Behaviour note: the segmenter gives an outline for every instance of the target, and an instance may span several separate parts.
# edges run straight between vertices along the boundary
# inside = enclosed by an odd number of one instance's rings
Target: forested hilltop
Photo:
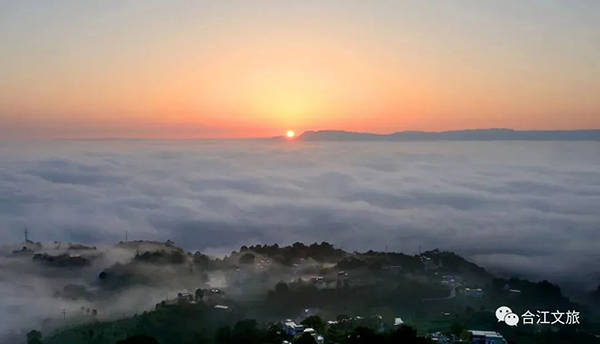
[[[559,287],[547,281],[533,282],[516,278],[499,278],[477,265],[451,252],[433,250],[414,255],[392,252],[347,252],[325,242],[308,245],[297,243],[289,246],[267,245],[244,246],[221,258],[211,257],[200,252],[187,252],[171,242],[127,241],[106,249],[70,244],[53,251],[41,244],[30,243],[9,253],[14,259],[28,259],[42,271],[89,276],[78,284],[57,285],[54,296],[70,305],[59,319],[48,319],[26,334],[28,343],[62,344],[75,343],[294,343],[428,343],[432,341],[458,342],[472,338],[475,330],[494,331],[512,343],[597,343],[598,315],[593,307],[600,297],[590,294],[590,304],[576,304],[563,295]],[[576,310],[580,312],[580,324],[564,325],[509,326],[497,320],[493,312],[501,305],[507,305],[520,314],[528,310]],[[109,256],[119,254],[119,261]],[[146,302],[132,301],[146,298]]]

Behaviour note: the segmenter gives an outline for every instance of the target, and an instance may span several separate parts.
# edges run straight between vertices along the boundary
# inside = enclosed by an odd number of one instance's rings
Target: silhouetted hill
[[[436,132],[414,131],[405,131],[388,134],[380,134],[334,130],[306,131],[296,139],[306,141],[432,141],[441,140],[464,141],[516,140],[539,141],[600,141],[600,129],[586,130],[532,130],[524,131],[500,128],[498,129],[480,129]]]

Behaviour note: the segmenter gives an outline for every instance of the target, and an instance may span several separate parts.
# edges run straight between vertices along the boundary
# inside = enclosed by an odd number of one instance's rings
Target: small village
[[[283,340],[281,344],[289,344],[308,334],[319,344],[328,343],[326,333],[327,329],[341,325],[350,326],[366,326],[372,328],[381,333],[392,330],[400,326],[406,325],[400,314],[385,320],[381,314],[368,315],[339,316],[334,319],[327,319],[323,320],[319,330],[310,326],[310,318],[319,318],[319,309],[304,308],[296,317],[282,319],[273,323],[281,328],[281,332],[290,338]],[[355,277],[351,272],[337,269],[331,264],[318,264],[321,274],[311,274],[315,267],[307,269],[307,265],[314,264],[301,257],[297,263],[290,264],[292,275],[289,279],[290,283],[301,282],[312,286],[318,290],[337,290],[360,286],[369,286],[373,279],[365,279],[359,272]],[[425,303],[450,300],[457,297],[480,299],[486,295],[484,289],[479,287],[465,287],[469,283],[459,275],[443,273],[443,263],[437,264],[432,262],[432,258],[426,255],[421,255],[417,258],[423,263],[424,270],[429,272],[433,277],[439,279],[439,284],[447,289],[449,295],[436,298],[422,298]],[[183,290],[177,293],[177,297],[161,302],[156,308],[190,304],[203,303],[213,308],[215,312],[222,312],[231,311],[225,291],[216,288],[197,289],[193,292],[188,290]],[[424,337],[434,343],[481,343],[498,344],[507,343],[506,339],[497,331],[481,329],[466,329],[463,334],[459,336],[440,331],[435,331],[424,334]],[[268,271],[273,265],[272,259],[252,253],[246,248],[239,257],[239,265],[232,270],[232,274],[245,274],[246,279],[249,269],[258,273]],[[385,274],[397,275],[402,274],[402,265],[384,265],[380,268]],[[509,297],[518,297],[522,291],[512,288],[506,283],[503,287]],[[451,313],[442,311],[443,317],[450,317]]]
[[[495,277],[480,267],[453,253],[434,250],[414,255],[374,251],[349,253],[325,243],[306,245],[299,242],[289,246],[267,245],[244,246],[223,257],[209,257],[199,252],[186,252],[173,242],[123,241],[110,248],[99,248],[80,245],[55,243],[43,244],[27,241],[24,245],[9,252],[11,259],[27,260],[38,269],[59,272],[66,269],[95,272],[96,278],[86,284],[68,284],[55,291],[55,298],[71,301],[74,305],[59,310],[59,317],[45,321],[48,331],[55,331],[48,343],[60,343],[62,324],[70,324],[68,328],[90,328],[95,333],[114,321],[120,325],[112,330],[114,339],[129,332],[127,323],[145,322],[154,317],[169,319],[182,316],[188,320],[176,326],[191,326],[190,319],[203,319],[217,330],[221,327],[234,329],[245,319],[255,319],[254,331],[268,331],[277,344],[313,342],[318,343],[344,343],[354,336],[373,336],[372,340],[397,335],[407,336],[417,343],[510,343],[512,338],[524,334],[496,320],[494,312],[499,303],[527,307],[554,305],[573,307],[557,287],[547,282],[536,283],[518,279],[504,279]],[[133,318],[122,312],[116,320],[111,311],[102,307],[103,299],[111,299],[125,294],[141,285],[164,291],[164,296],[150,308],[135,312]],[[107,266],[103,264],[115,252],[126,255],[127,260]],[[531,331],[530,338],[540,335]]]

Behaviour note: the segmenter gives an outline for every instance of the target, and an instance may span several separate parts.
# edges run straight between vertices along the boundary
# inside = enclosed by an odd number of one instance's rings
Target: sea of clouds
[[[0,142],[0,244],[11,244],[23,241],[23,228],[29,228],[31,240],[40,241],[68,241],[99,245],[123,240],[127,231],[128,239],[171,240],[188,250],[201,250],[210,254],[223,254],[244,244],[328,241],[346,250],[391,250],[411,253],[437,248],[454,251],[497,273],[534,279],[549,279],[568,286],[591,290],[600,283],[600,142],[285,142],[274,140],[212,140],[190,141],[114,140],[64,141]]]

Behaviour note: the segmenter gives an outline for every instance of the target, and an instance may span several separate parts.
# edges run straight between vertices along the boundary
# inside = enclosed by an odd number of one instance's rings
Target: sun
[[[291,138],[290,139],[294,137],[295,136],[295,132],[292,130],[287,130],[285,134],[287,138]]]

